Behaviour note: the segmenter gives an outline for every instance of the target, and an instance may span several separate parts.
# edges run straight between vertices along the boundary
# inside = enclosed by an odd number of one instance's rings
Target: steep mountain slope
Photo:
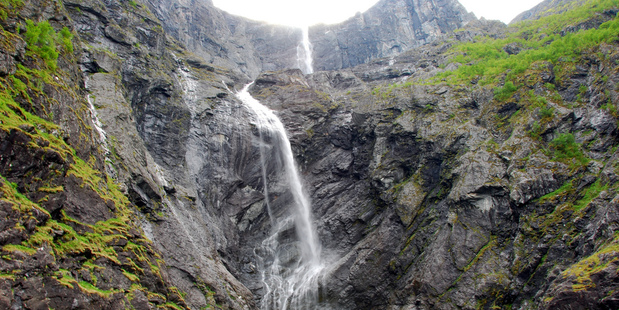
[[[465,8],[457,1],[429,1],[425,2],[405,0],[382,0],[366,12],[360,14],[340,24],[334,25],[320,25],[311,27],[310,36],[314,51],[314,62],[317,70],[333,70],[351,67],[368,62],[373,59],[398,55],[402,52],[434,41],[473,20],[474,16],[466,12]]]
[[[80,42],[71,31],[72,27],[63,8],[56,3],[33,1],[2,1],[0,9],[0,21],[3,46],[2,51],[0,137],[2,154],[0,158],[2,227],[0,271],[0,309],[86,308],[91,307],[111,309],[156,307],[174,309],[185,306],[181,293],[170,284],[168,275],[158,253],[140,229],[131,204],[116,181],[106,175],[105,143],[98,134],[96,125],[91,118],[91,107],[87,101],[79,68]]]
[[[345,71],[321,72],[304,78],[297,71],[261,74],[252,92],[279,112],[292,132],[311,193],[323,244],[334,257],[322,297],[339,309],[491,309],[612,309],[617,307],[617,275],[618,176],[617,147],[619,71],[617,2],[591,1],[576,10],[503,29],[492,22],[471,23],[452,37],[390,59],[377,61]],[[485,30],[492,30],[491,36],[474,38]],[[582,30],[580,24],[593,25]]]
[[[583,4],[587,2],[583,0],[545,0],[540,3],[531,9],[521,13],[514,18],[510,23],[515,23],[526,20],[531,20],[538,19],[542,17],[551,15],[555,14],[559,14],[571,9],[574,9]]]
[[[197,214],[195,187],[182,188],[187,182],[182,166],[190,127],[191,110],[184,102],[183,84],[199,79],[218,81],[199,87],[201,96],[217,98],[225,89],[221,81],[235,78],[231,72],[205,65],[202,60],[178,47],[163,31],[160,23],[140,4],[133,2],[68,1],[63,3],[4,1],[2,5],[3,48],[2,53],[2,155],[1,159],[3,220],[2,247],[2,308],[107,309],[198,308],[218,306],[241,309],[252,305],[250,292],[234,279],[219,260],[212,234],[204,232],[218,222],[216,218],[206,222]],[[180,138],[159,143],[156,138],[148,139],[151,126]],[[180,180],[170,187],[156,161],[171,164],[165,166]],[[181,220],[192,217],[199,229],[192,235],[193,229]],[[182,215],[161,223],[171,212],[177,212]],[[153,152],[150,143],[156,143],[161,152]]]

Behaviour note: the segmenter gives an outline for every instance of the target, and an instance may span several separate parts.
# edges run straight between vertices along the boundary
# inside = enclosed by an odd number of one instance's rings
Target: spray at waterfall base
[[[317,309],[319,304],[319,294],[320,280],[325,269],[321,254],[321,248],[315,228],[312,223],[311,204],[303,188],[285,128],[279,119],[274,113],[251,96],[248,91],[251,83],[236,95],[254,115],[258,135],[256,143],[260,153],[263,183],[264,204],[268,212],[271,225],[271,233],[254,252],[258,262],[258,268],[261,274],[264,287],[264,293],[261,304],[261,309]],[[279,184],[287,184],[286,190],[291,196],[286,212],[277,212],[272,208],[269,188],[270,174],[276,174]]]

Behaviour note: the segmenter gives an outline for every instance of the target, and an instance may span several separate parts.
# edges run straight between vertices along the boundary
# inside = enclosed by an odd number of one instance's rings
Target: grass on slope
[[[547,16],[535,21],[524,21],[510,27],[510,33],[504,39],[495,39],[488,37],[479,38],[476,42],[460,44],[453,48],[454,56],[451,61],[462,65],[454,71],[443,72],[435,77],[433,81],[440,81],[444,80],[451,84],[467,83],[474,79],[479,79],[478,83],[482,85],[498,83],[500,78],[505,76],[505,87],[510,88],[500,90],[507,93],[514,88],[517,76],[525,72],[536,61],[547,61],[555,65],[560,62],[564,65],[574,64],[576,60],[581,53],[604,42],[610,43],[619,40],[619,21],[616,16],[611,20],[602,24],[596,29],[581,30],[576,32],[562,31],[570,25],[576,25],[589,19],[596,15],[617,7],[619,3],[617,0],[596,0],[588,2],[582,6],[558,15]],[[502,49],[509,44],[517,45],[522,51],[511,55]]]

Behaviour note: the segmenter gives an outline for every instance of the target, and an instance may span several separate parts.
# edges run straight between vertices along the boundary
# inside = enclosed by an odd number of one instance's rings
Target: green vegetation
[[[25,246],[12,244],[8,244],[2,247],[3,252],[4,251],[11,252],[19,251],[25,253],[29,255],[34,255],[36,252],[36,250]]]
[[[45,86],[64,91],[69,95],[75,94],[70,86],[62,83],[63,74],[58,66],[58,58],[74,52],[72,33],[66,27],[57,32],[46,20],[38,23],[28,20],[22,35],[3,32],[3,37],[8,39],[24,37],[27,44],[27,56],[35,62],[31,67],[17,66],[15,73],[0,77],[0,132],[17,132],[25,136],[30,150],[44,150],[46,154],[58,154],[66,164],[62,171],[52,169],[50,179],[35,185],[33,191],[51,196],[65,191],[61,178],[75,178],[81,182],[81,189],[99,198],[112,209],[110,219],[92,224],[84,223],[68,215],[66,211],[54,212],[54,219],[39,201],[30,200],[34,194],[3,178],[0,184],[1,200],[11,203],[12,208],[31,220],[34,213],[45,213],[47,218],[28,231],[24,241],[2,247],[5,257],[35,255],[38,249],[47,249],[58,263],[68,257],[80,259],[79,263],[62,265],[67,269],[46,270],[45,276],[51,276],[66,287],[107,298],[115,294],[124,294],[130,300],[134,290],[138,290],[163,300],[161,307],[180,309],[178,305],[167,300],[165,296],[150,292],[139,282],[147,276],[162,279],[161,271],[165,266],[147,241],[129,230],[136,226],[128,200],[116,183],[102,172],[95,156],[78,156],[76,150],[65,141],[61,127],[53,123],[54,116],[45,110],[48,106],[59,103],[51,100],[43,90]],[[561,34],[561,30],[567,25],[618,3],[614,1],[593,1],[572,13],[519,24],[511,27],[511,32],[503,39],[481,38],[476,42],[457,45],[453,49],[453,62],[462,64],[458,69],[438,75],[433,82],[440,82],[467,84],[474,79],[477,84],[494,86],[494,98],[498,101],[514,100],[518,94],[530,101],[527,106],[508,116],[510,123],[527,119],[526,127],[532,123],[530,137],[538,137],[561,109],[556,110],[557,102],[549,102],[546,96],[557,96],[562,77],[568,76],[584,51],[601,43],[615,41],[619,32],[617,18],[605,23],[598,29]],[[558,224],[570,212],[583,210],[610,185],[600,180],[586,182],[582,188],[578,187],[578,178],[570,175],[571,180],[537,201],[549,205],[556,210],[537,217],[543,230]],[[549,143],[547,155],[574,168],[581,168],[590,162],[573,133],[563,133]],[[578,277],[576,290],[591,286],[590,274],[608,266],[609,262],[603,255],[619,251],[615,241],[564,272]],[[458,284],[464,274],[472,271],[489,256],[498,256],[503,241],[492,235],[461,270],[461,274],[451,286]],[[127,290],[102,290],[95,275],[111,265],[132,283]],[[524,77],[527,71],[554,70],[558,84],[546,83],[538,93],[521,91],[522,85],[531,85],[532,78]],[[371,93],[387,104],[400,94],[394,93],[395,85],[383,88],[378,87]],[[314,106],[325,112],[338,106],[325,95],[318,94],[321,100]],[[487,150],[498,153],[505,139],[488,139]],[[209,303],[214,303],[214,291],[202,282],[198,286]],[[21,0],[0,0],[1,8],[13,8],[22,4]],[[516,44],[523,50],[519,53],[511,55],[502,50],[507,44]],[[427,113],[439,113],[444,106],[428,104],[423,110]],[[22,276],[18,269],[12,274],[1,274],[0,279],[13,280]],[[83,281],[75,274],[82,271],[93,273],[92,280]],[[617,109],[610,101],[600,107],[616,115]],[[441,191],[448,187],[441,185],[436,196],[442,200],[447,194]],[[461,111],[449,112],[448,119],[460,118]],[[582,84],[578,90],[583,97],[587,95],[588,87]],[[402,251],[407,250],[416,235],[412,234]],[[15,224],[15,229],[24,229],[25,220]],[[182,299],[183,294],[175,288],[168,289]],[[391,189],[396,193],[409,179]],[[0,18],[6,19],[7,12],[1,10]],[[306,131],[310,138],[315,134],[311,128]],[[132,0],[128,4],[135,8],[139,5]],[[46,101],[37,106],[37,100]],[[84,129],[89,129],[81,119]],[[543,256],[540,265],[547,259]]]
[[[574,283],[571,288],[575,291],[579,291],[586,290],[593,287],[596,285],[591,278],[592,275],[612,266],[611,264],[619,260],[617,253],[619,253],[619,238],[616,233],[614,240],[608,244],[601,247],[593,254],[581,260],[577,263],[571,266],[562,273],[563,277],[574,277]]]
[[[547,71],[555,75],[554,83],[545,83],[548,93],[537,98],[547,103],[546,96],[556,102],[562,101],[561,97],[556,91],[556,85],[564,85],[575,69],[583,54],[604,43],[612,43],[619,40],[619,19],[616,17],[594,29],[582,30],[575,32],[563,31],[566,27],[588,20],[600,13],[617,7],[617,0],[591,0],[564,13],[543,17],[538,20],[525,21],[509,26],[505,36],[501,38],[485,37],[476,37],[474,42],[464,43],[456,42],[449,52],[452,56],[449,62],[460,64],[455,70],[442,72],[428,80],[407,82],[374,89],[373,94],[384,98],[388,97],[395,88],[409,87],[415,84],[434,84],[445,83],[453,85],[468,85],[472,84],[494,87],[494,98],[498,101],[506,101],[526,85],[530,86],[542,82],[539,73]],[[553,116],[549,108],[545,107],[540,112],[542,118],[548,120]],[[503,50],[507,46],[519,46],[519,53],[510,54]],[[586,85],[582,85],[578,98],[580,103],[588,89]],[[532,103],[537,106],[539,100]]]
[[[89,283],[85,281],[81,281],[77,283],[82,291],[84,291],[90,294],[94,294],[98,295],[102,297],[108,297],[113,294],[118,292],[120,291],[114,290],[102,290]]]
[[[63,285],[71,289],[75,288],[74,287],[74,284],[77,284],[77,282],[72,276],[69,270],[63,269],[62,268],[57,271],[55,277],[58,282]]]
[[[581,145],[575,142],[575,138],[573,134],[569,133],[564,133],[566,134],[561,134],[556,138],[550,142],[550,146],[554,153],[553,160],[569,164],[572,168],[580,165],[585,165],[591,160],[585,156],[581,149]]]
[[[609,102],[601,106],[600,109],[602,109],[607,111],[613,116],[617,118],[619,118],[619,112],[616,106],[611,103],[609,98]]]
[[[496,100],[503,101],[511,97],[517,90],[517,88],[512,81],[506,81],[503,87],[496,88],[494,92],[494,97]]]
[[[539,117],[543,119],[549,119],[553,117],[554,113],[554,109],[551,107],[544,107],[539,110]]]
[[[8,18],[9,14],[14,14],[16,10],[22,7],[23,5],[23,0],[0,0],[0,20],[5,20]]]
[[[591,203],[591,201],[599,195],[604,190],[608,189],[609,185],[607,184],[602,185],[601,179],[597,179],[596,182],[586,189],[582,198],[575,203],[574,207],[576,210],[580,210],[584,208]]]
[[[31,214],[34,212],[41,212],[49,216],[49,212],[43,208],[29,200],[26,196],[20,193],[17,189],[15,183],[9,183],[4,177],[0,176],[0,193],[2,193],[2,196],[0,196],[0,201],[3,201],[12,204],[14,210],[26,214]]]
[[[540,202],[544,202],[555,198],[556,197],[563,195],[564,193],[569,192],[573,189],[573,185],[571,180],[562,185],[560,188],[550,193],[545,195],[540,198],[539,199]]]
[[[66,26],[58,33],[52,28],[48,21],[42,21],[37,24],[30,20],[27,20],[25,39],[27,46],[29,52],[36,55],[46,62],[49,68],[53,70],[57,69],[57,59],[59,55],[57,49],[57,45],[62,45],[67,52],[72,53],[73,51],[73,46],[72,41],[73,36]]]
[[[139,277],[138,276],[123,269],[122,271],[123,273],[129,280],[133,282],[137,282],[139,281]]]
[[[41,192],[54,193],[62,192],[64,189],[62,188],[64,187],[60,185],[52,188],[46,187],[41,187],[37,190]]]
[[[511,32],[505,39],[496,39],[489,37],[478,38],[476,42],[460,44],[454,47],[453,51],[455,55],[451,62],[463,64],[458,69],[440,74],[436,78],[437,82],[444,79],[453,84],[466,83],[479,78],[480,85],[496,84],[500,77],[505,76],[506,80],[505,84],[517,81],[516,77],[532,67],[534,63],[542,61],[558,66],[561,71],[563,66],[573,64],[583,51],[603,43],[616,41],[619,30],[619,22],[616,18],[603,24],[597,29],[591,29],[563,35],[561,32],[565,26],[585,20],[600,12],[618,6],[615,0],[600,0],[590,1],[585,4],[566,13],[544,17],[538,20],[520,22],[510,27]],[[509,44],[516,44],[523,50],[519,53],[511,55],[504,51],[503,47]],[[509,92],[501,92],[501,96]]]
[[[14,269],[0,276],[3,280],[19,280],[25,277],[52,277],[65,287],[107,298],[117,298],[111,295],[122,294],[129,298],[131,292],[121,287],[103,291],[97,283],[107,278],[101,274],[110,274],[108,268],[114,268],[114,272],[138,285],[145,273],[157,276],[163,283],[163,277],[160,273],[162,263],[148,240],[135,234],[136,224],[129,200],[119,189],[118,184],[101,172],[102,163],[95,155],[78,154],[78,146],[93,144],[86,132],[91,129],[81,117],[87,117],[88,109],[78,84],[74,83],[73,75],[59,66],[59,59],[76,62],[74,54],[73,35],[66,26],[57,32],[48,21],[36,22],[24,19],[16,34],[0,28],[0,43],[4,51],[15,53],[17,44],[23,40],[26,44],[24,62],[16,64],[9,73],[0,76],[0,131],[5,137],[17,134],[20,138],[18,148],[25,154],[33,154],[46,161],[48,157],[55,158],[45,165],[47,170],[40,174],[27,174],[23,177],[8,180],[0,174],[0,200],[13,211],[5,214],[5,220],[12,225],[6,231],[20,236],[20,240],[2,246],[2,260],[30,260],[39,251],[46,251],[52,257],[51,268],[43,270],[26,270]],[[68,215],[65,206],[51,214],[46,210],[48,199],[62,195],[67,188],[69,178],[81,182],[81,188],[74,193],[79,196],[83,195],[110,210],[106,220],[88,224]],[[53,106],[60,106],[74,116],[81,135],[71,136],[71,144],[67,143],[70,134],[54,123]],[[21,4],[21,0],[0,0],[0,19],[17,16],[14,11]],[[171,291],[165,296],[160,297],[164,303],[178,291]],[[175,308],[175,304],[170,303],[163,308]],[[89,276],[80,278],[80,272]],[[151,292],[140,285],[145,293]]]

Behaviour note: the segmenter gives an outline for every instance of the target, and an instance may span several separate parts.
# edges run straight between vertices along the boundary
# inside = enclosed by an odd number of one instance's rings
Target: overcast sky
[[[337,23],[343,21],[352,16],[357,12],[364,12],[379,0],[212,0],[216,6],[230,13],[247,17],[252,19],[266,21],[272,23],[298,26],[322,23]],[[520,13],[533,7],[542,0],[460,0],[467,10],[472,12],[478,17],[500,20],[507,23]]]

